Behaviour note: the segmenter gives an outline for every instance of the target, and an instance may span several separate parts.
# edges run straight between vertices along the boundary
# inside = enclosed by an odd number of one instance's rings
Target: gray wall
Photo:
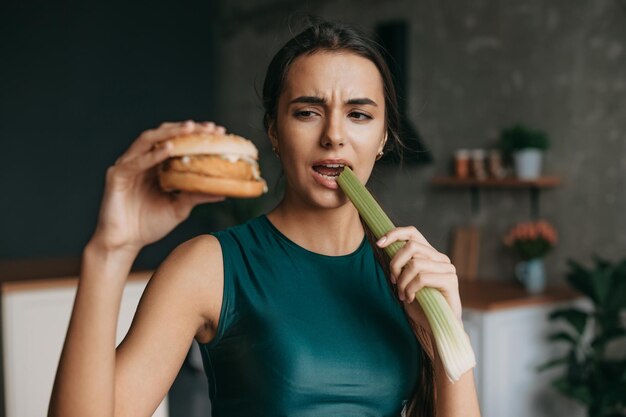
[[[565,185],[542,193],[541,214],[556,225],[563,241],[546,260],[553,281],[562,277],[567,256],[586,261],[594,251],[613,260],[626,254],[626,110],[626,9],[625,0],[565,1],[423,1],[321,0],[311,4],[287,0],[237,0],[226,2],[187,1],[180,3],[104,4],[53,6],[44,2],[6,5],[0,17],[3,33],[0,54],[9,65],[0,65],[0,134],[3,162],[0,166],[0,259],[77,256],[94,228],[105,169],[140,131],[167,119],[213,119],[256,141],[262,152],[261,165],[273,191],[258,203],[236,206],[243,217],[272,206],[280,196],[275,185],[279,170],[261,126],[262,112],[258,95],[269,58],[297,29],[298,17],[309,12],[355,24],[368,32],[380,21],[407,18],[411,23],[410,115],[434,155],[436,164],[424,168],[380,168],[369,183],[399,224],[415,224],[439,250],[448,251],[451,227],[473,221],[483,225],[480,275],[489,279],[509,279],[515,258],[503,249],[499,239],[512,223],[529,218],[529,198],[523,191],[483,191],[481,214],[471,219],[469,191],[435,189],[428,184],[432,176],[448,172],[451,153],[457,148],[491,147],[499,129],[519,120],[548,131],[554,143],[546,159],[546,173],[562,176]],[[138,263],[152,268],[173,246],[192,235],[224,226],[236,220],[224,215],[234,207],[225,205],[217,211],[203,207],[169,237],[144,251]]]
[[[234,131],[255,139],[262,150],[262,169],[271,180],[277,177],[279,168],[261,126],[262,109],[255,91],[260,91],[266,67],[274,52],[297,30],[298,16],[308,12],[354,24],[370,32],[378,21],[406,18],[411,23],[410,113],[435,157],[435,164],[424,168],[380,168],[369,183],[399,224],[415,224],[439,251],[448,251],[451,227],[473,221],[483,226],[480,272],[482,278],[507,280],[512,279],[513,256],[502,247],[501,237],[514,222],[530,218],[529,194],[520,191],[494,190],[482,192],[480,215],[471,219],[469,191],[436,189],[428,184],[433,175],[448,173],[450,158],[456,148],[493,147],[499,129],[518,121],[546,130],[554,142],[546,157],[545,173],[563,177],[564,186],[541,193],[541,215],[557,226],[562,243],[545,259],[552,282],[562,279],[568,257],[587,262],[593,252],[613,260],[626,256],[626,25],[626,5],[623,0],[567,1],[523,0],[519,1],[395,0],[383,2],[367,0],[322,1],[314,2],[237,0],[223,5],[220,18],[221,74],[219,97],[220,121]]]
[[[84,245],[94,229],[103,188],[105,171],[141,131],[155,126],[165,120],[207,120],[215,118],[214,86],[217,76],[217,56],[214,35],[215,3],[196,0],[173,2],[160,0],[148,2],[65,2],[61,5],[44,1],[3,3],[0,21],[2,36],[0,47],[0,135],[2,163],[0,167],[0,259],[79,256]],[[138,266],[155,267],[176,244],[196,234],[214,228],[209,217],[196,215],[161,242],[145,249],[138,261]]]

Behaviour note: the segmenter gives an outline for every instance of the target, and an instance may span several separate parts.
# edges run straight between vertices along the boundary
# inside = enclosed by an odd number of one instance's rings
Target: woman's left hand
[[[397,241],[406,241],[405,245],[399,250],[390,262],[391,280],[397,286],[398,296],[403,303],[406,312],[414,323],[430,332],[430,327],[418,302],[414,302],[416,293],[424,287],[431,287],[440,291],[450,306],[455,316],[461,321],[462,307],[458,287],[458,278],[456,274],[456,269],[452,264],[448,256],[436,250],[414,226],[395,228],[379,239],[377,243],[379,247],[384,248]]]

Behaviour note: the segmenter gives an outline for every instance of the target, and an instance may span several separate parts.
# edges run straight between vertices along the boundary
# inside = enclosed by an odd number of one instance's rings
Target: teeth
[[[329,168],[337,168],[344,167],[344,165],[342,164],[323,164],[325,165],[321,165]]]

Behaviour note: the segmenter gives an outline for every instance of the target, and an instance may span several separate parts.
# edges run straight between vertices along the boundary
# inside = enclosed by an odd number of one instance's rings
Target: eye
[[[348,115],[349,117],[358,121],[360,121],[371,120],[373,118],[367,114],[361,112],[355,111],[348,113]]]
[[[294,112],[294,116],[298,118],[304,119],[308,119],[313,117],[317,114],[313,111],[309,110],[301,110]]]

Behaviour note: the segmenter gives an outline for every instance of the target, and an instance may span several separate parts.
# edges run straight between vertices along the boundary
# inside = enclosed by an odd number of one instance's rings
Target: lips
[[[336,182],[336,179],[343,170],[345,166],[351,167],[346,160],[339,159],[327,159],[323,160],[315,161],[312,166],[313,171],[313,175],[316,181],[327,188],[335,189],[339,188]]]
[[[352,168],[352,165],[348,163],[348,161],[341,159],[325,159],[316,161],[311,165],[315,168],[323,168],[336,170],[340,173],[343,169],[344,165]]]
[[[313,166],[314,170],[321,175],[332,178],[337,177],[343,170],[344,166],[337,164],[328,164],[324,165],[317,165]]]

